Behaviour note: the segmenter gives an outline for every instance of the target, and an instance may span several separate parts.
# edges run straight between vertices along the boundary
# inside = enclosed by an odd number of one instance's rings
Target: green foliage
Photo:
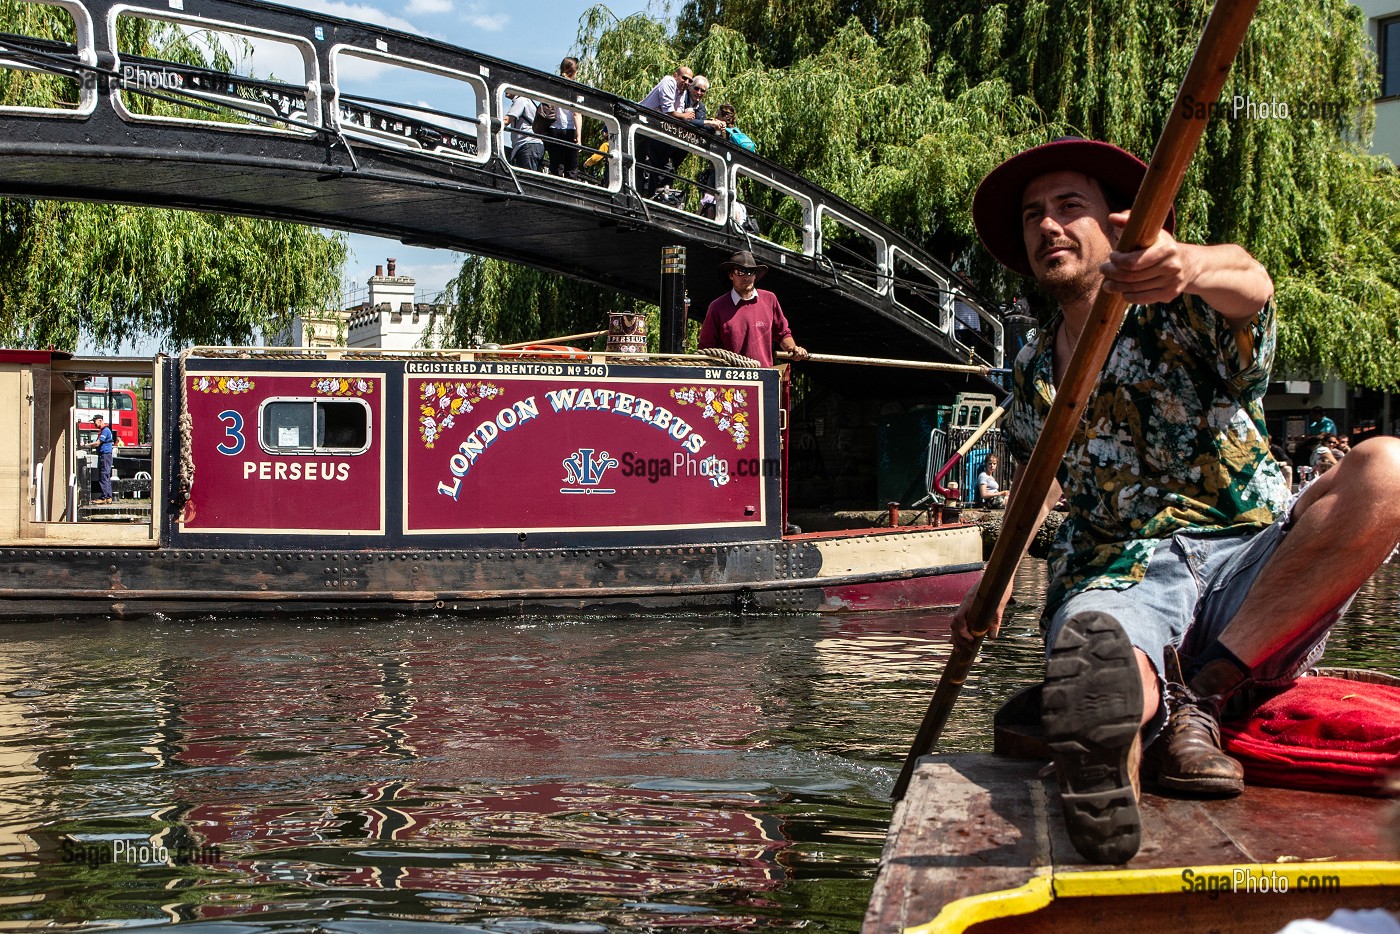
[[[250,343],[259,329],[278,329],[295,313],[321,310],[338,302],[339,272],[347,253],[343,238],[284,223],[191,212],[0,198],[0,342],[7,346],[74,348],[85,334],[98,348],[113,348],[134,338],[153,337],[168,348],[195,343]],[[123,17],[119,44],[123,50],[227,69],[238,50],[222,49],[153,20]],[[76,104],[79,87],[75,81],[14,69],[0,69],[0,103],[47,107]],[[7,30],[42,39],[73,42],[72,18],[59,7],[0,0],[0,18]],[[126,95],[128,105],[145,112],[170,113],[175,105],[136,95]]]
[[[908,0],[751,0],[689,0],[678,16],[678,46],[689,49],[702,42],[712,25],[721,24],[739,31],[773,66],[788,66],[822,51],[826,38],[851,24],[883,43],[886,32],[918,18],[921,12],[919,3]]]
[[[507,344],[607,329],[609,312],[647,313],[653,324],[657,319],[655,306],[562,276],[472,255],[465,260],[457,277],[448,284],[447,291],[454,299],[459,310],[451,317],[441,343],[446,346],[470,347],[478,336],[495,343]]]

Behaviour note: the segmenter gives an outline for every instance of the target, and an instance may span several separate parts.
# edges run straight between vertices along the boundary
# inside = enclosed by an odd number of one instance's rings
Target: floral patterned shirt
[[[1045,611],[1047,618],[1069,596],[1088,589],[1126,589],[1143,578],[1154,546],[1178,531],[1209,534],[1267,527],[1282,513],[1290,495],[1280,467],[1270,455],[1262,404],[1275,352],[1275,312],[1272,300],[1247,324],[1254,346],[1253,358],[1245,364],[1228,321],[1199,298],[1184,295],[1169,303],[1130,307],[1058,473],[1069,511],[1052,551],[1050,569],[1053,583]],[[1021,351],[1015,364],[1013,401],[1006,433],[1011,453],[1024,463],[1031,453],[1054,397],[1053,352],[1057,321]]]

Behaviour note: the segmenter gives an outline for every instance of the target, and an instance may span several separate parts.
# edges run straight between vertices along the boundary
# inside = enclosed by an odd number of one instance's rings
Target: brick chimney
[[[388,258],[387,261],[388,276],[393,278],[396,274],[396,258]]]

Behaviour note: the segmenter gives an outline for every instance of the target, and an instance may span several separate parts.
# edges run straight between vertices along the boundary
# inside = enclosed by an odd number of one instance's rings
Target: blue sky
[[[553,73],[562,57],[574,50],[580,16],[594,4],[588,0],[408,0],[404,2],[373,3],[332,0],[280,0],[287,5],[414,33]],[[406,246],[397,241],[352,234],[348,239],[351,252],[342,275],[348,292],[353,286],[363,289],[376,264],[383,264],[390,256],[397,260],[399,274],[416,277],[419,301],[433,300],[457,271],[462,255],[448,251]],[[640,0],[613,0],[606,5],[619,19],[644,10],[656,15],[669,15],[665,6]],[[408,101],[431,95],[405,88],[397,98],[378,83],[374,96]]]

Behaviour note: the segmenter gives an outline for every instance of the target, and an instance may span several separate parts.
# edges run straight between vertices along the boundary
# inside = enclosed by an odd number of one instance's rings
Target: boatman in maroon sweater
[[[807,360],[808,352],[796,343],[777,297],[772,292],[756,289],[756,283],[766,274],[768,266],[756,262],[750,251],[735,252],[720,268],[730,280],[732,287],[728,293],[715,299],[708,307],[698,340],[699,348],[720,348],[744,355],[767,367],[774,366],[774,344],[793,355],[793,360]]]

